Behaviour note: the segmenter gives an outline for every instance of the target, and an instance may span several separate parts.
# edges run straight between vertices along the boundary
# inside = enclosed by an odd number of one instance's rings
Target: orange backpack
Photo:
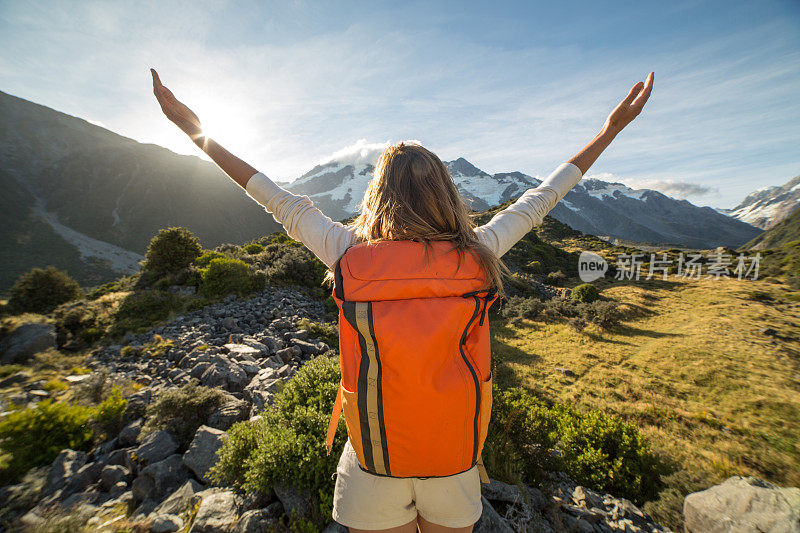
[[[376,475],[396,477],[433,477],[454,475],[478,465],[482,483],[489,481],[480,458],[491,414],[492,389],[489,322],[486,318],[488,308],[497,297],[496,288],[481,290],[486,278],[478,260],[472,253],[459,253],[451,241],[431,241],[427,261],[424,243],[406,240],[354,244],[349,247],[336,263],[333,297],[339,309],[339,340],[341,380],[326,440],[329,455],[341,410],[345,418],[348,436],[362,469]]]

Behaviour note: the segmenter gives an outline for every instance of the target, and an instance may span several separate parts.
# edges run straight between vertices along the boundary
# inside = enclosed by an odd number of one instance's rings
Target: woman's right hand
[[[201,123],[197,115],[193,112],[184,104],[175,98],[171,91],[162,84],[156,71],[151,68],[154,93],[163,112],[169,120],[176,124],[180,129],[194,140],[202,135],[202,130]]]

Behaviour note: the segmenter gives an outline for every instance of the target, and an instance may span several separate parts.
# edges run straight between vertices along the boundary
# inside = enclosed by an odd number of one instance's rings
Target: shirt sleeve
[[[266,209],[284,228],[289,236],[301,242],[319,258],[331,270],[339,258],[355,238],[355,232],[353,228],[334,221],[319,210],[307,195],[299,196],[279,186],[262,173],[258,172],[249,179],[246,185],[247,194]]]
[[[526,234],[536,226],[541,224],[545,215],[552,210],[555,206],[582,177],[582,173],[578,167],[571,163],[565,162],[558,166],[538,187],[529,189],[514,203],[505,209],[499,212],[485,225],[475,228],[479,240],[492,249],[498,258],[510,249]]]

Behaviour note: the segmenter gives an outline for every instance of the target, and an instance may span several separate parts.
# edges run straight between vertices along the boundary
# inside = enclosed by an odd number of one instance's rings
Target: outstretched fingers
[[[651,72],[648,76],[645,84],[643,89],[636,99],[631,103],[632,107],[640,110],[648,99],[652,90],[654,77],[654,72]]]

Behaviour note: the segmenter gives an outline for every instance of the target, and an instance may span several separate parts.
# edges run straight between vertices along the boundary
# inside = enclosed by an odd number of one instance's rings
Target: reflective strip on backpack
[[[359,377],[359,411],[362,418],[362,439],[366,460],[375,472],[381,475],[390,475],[385,429],[383,417],[382,393],[380,385],[381,371],[377,342],[375,337],[372,316],[372,302],[355,302],[355,321],[362,350],[361,370]]]

